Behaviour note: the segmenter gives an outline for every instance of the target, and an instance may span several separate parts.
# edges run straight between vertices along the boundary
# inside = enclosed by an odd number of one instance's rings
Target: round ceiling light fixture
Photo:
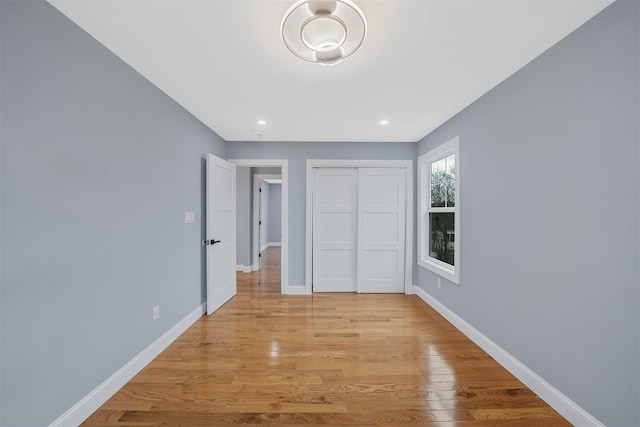
[[[367,29],[366,20],[361,10],[349,0],[300,0],[291,6],[284,16],[281,25],[281,34],[284,44],[294,55],[308,62],[330,65],[336,64],[354,53],[363,43]]]

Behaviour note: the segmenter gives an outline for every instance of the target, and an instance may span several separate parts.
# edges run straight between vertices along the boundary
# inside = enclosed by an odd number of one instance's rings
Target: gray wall
[[[281,243],[281,184],[269,184],[269,197],[268,201],[269,217],[267,236],[267,241],[270,243]]]
[[[289,236],[289,286],[304,286],[305,247],[306,171],[306,159],[374,159],[407,160],[415,159],[416,151],[416,143],[385,143],[371,142],[367,143],[355,142],[344,143],[328,142],[231,142],[227,144],[227,158],[238,159],[288,159],[289,177],[289,210],[288,214]]]
[[[417,284],[608,426],[640,425],[639,360],[639,178],[639,9],[637,1],[620,0],[418,143],[419,155],[456,136],[460,135],[461,195],[461,284],[436,287],[436,275],[419,267]]]
[[[52,7],[41,1],[0,1],[1,142],[1,252],[2,425],[48,425],[204,301],[204,252],[199,243],[204,236],[204,158],[208,151],[225,158],[225,142]],[[184,211],[196,212],[196,224],[184,224]],[[152,321],[152,306],[161,305],[161,319]]]
[[[250,167],[236,167],[237,179],[236,184],[237,191],[236,206],[237,210],[236,214],[237,218],[236,227],[236,250],[237,248],[236,261],[236,265],[251,266],[251,224],[252,220],[251,207],[252,196],[250,191],[251,187]]]

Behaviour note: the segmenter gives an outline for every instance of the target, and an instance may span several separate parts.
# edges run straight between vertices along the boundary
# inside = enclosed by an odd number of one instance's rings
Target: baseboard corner
[[[249,273],[253,272],[252,271],[252,266],[242,265],[236,265],[236,272]]]
[[[286,287],[286,294],[289,295],[310,295],[310,292],[308,292],[306,287],[304,286],[293,286],[291,285]]]

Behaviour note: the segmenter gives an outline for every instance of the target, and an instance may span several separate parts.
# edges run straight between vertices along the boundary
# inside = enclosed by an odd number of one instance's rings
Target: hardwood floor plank
[[[542,400],[438,314],[415,296],[374,294],[315,294],[311,296],[284,296],[280,294],[279,248],[271,247],[263,255],[263,270],[249,274],[238,273],[238,294],[215,313],[201,318],[88,419],[82,426],[207,426],[230,425],[263,426],[267,425],[308,426],[340,425],[365,427],[410,425],[432,427],[530,427],[566,426],[570,425]]]
[[[554,410],[548,407],[534,408],[528,407],[530,408],[494,408],[490,409],[486,408],[482,409],[475,409],[470,411],[474,419],[491,420],[496,420],[529,419],[534,420],[538,418],[554,418],[557,416]]]

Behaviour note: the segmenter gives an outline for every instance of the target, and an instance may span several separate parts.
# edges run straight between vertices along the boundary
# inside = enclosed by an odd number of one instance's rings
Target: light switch
[[[195,213],[193,212],[187,211],[184,216],[184,220],[186,224],[191,224],[195,223]]]

